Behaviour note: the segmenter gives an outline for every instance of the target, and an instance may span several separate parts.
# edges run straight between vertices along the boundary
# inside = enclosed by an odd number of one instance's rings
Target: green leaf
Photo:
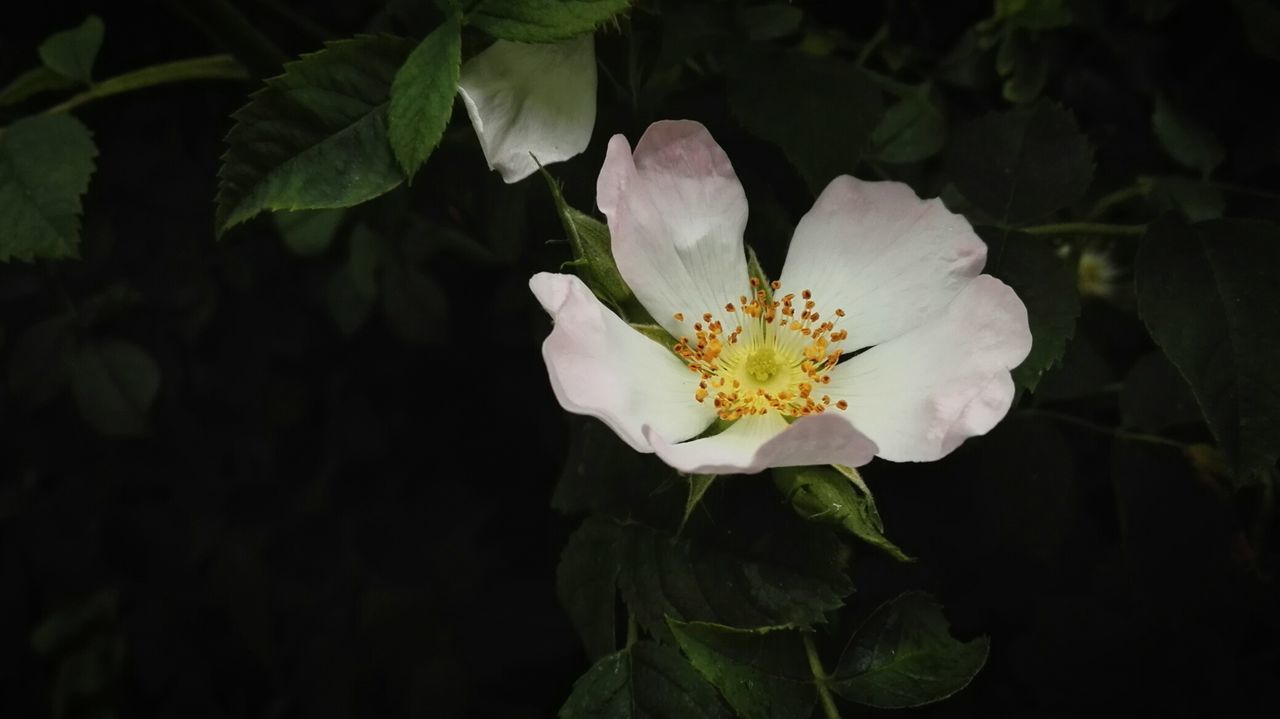
[[[1116,373],[1087,336],[1077,334],[1067,344],[1061,360],[1045,372],[1035,390],[1037,399],[1041,401],[1051,401],[1073,399],[1097,395],[1107,392],[1107,387],[1116,381]]]
[[[554,42],[589,33],[627,9],[631,0],[482,0],[467,16],[469,23],[493,37],[520,42]]]
[[[607,225],[568,205],[557,182],[551,174],[543,168],[541,172],[546,181],[576,260],[580,261],[586,269],[585,281],[598,293],[620,306],[633,298],[633,293],[621,276],[611,252],[611,238]]]
[[[688,492],[681,524],[681,528],[688,523],[689,518],[717,477],[715,474],[696,474],[688,476]]]
[[[38,48],[39,55],[45,66],[62,76],[86,84],[92,83],[92,70],[103,39],[105,25],[97,15],[89,15],[82,24],[75,28],[56,33],[45,40]]]
[[[1280,60],[1280,9],[1266,0],[1232,0],[1232,4],[1240,18],[1245,33],[1253,49],[1260,54],[1273,60]]]
[[[272,216],[286,246],[294,254],[303,257],[314,257],[324,254],[330,247],[345,214],[341,209],[325,210],[283,212],[277,213]]]
[[[433,345],[443,343],[448,336],[448,301],[444,290],[436,279],[422,269],[408,262],[406,258],[400,257],[386,263],[380,276],[382,307],[386,320],[395,334],[407,343],[421,345]]]
[[[813,466],[778,468],[773,470],[773,479],[776,487],[786,497],[797,514],[808,520],[837,527],[884,551],[899,561],[915,561],[885,537],[883,524],[871,494],[834,469],[827,467]]]
[[[1173,159],[1184,166],[1199,171],[1206,177],[1225,159],[1225,151],[1214,133],[1198,123],[1169,102],[1164,96],[1157,96],[1152,119],[1152,125],[1157,138],[1164,149]]]
[[[1213,184],[1183,177],[1168,176],[1144,178],[1144,185],[1149,198],[1158,210],[1178,210],[1189,220],[1196,221],[1221,218],[1224,214],[1226,203],[1223,191]]]
[[[745,537],[716,538],[686,533],[679,538],[636,524],[624,526],[624,541],[619,585],[625,601],[638,621],[654,636],[664,635],[666,616],[685,621],[710,621],[731,626],[746,627],[787,624],[808,628],[824,621],[826,613],[841,606],[853,587],[841,567],[842,558],[834,541],[814,541],[823,535],[773,533],[748,546]]]
[[[851,173],[862,158],[882,114],[881,94],[853,64],[831,57],[814,57],[792,52],[759,52],[746,53],[737,64],[729,69],[729,100],[733,114],[749,132],[778,146],[797,170],[815,196],[837,175]]]
[[[1280,455],[1280,269],[1280,229],[1273,223],[1248,220],[1214,220],[1190,225],[1166,217],[1150,226],[1136,258],[1135,277],[1139,312],[1155,340],[1189,384],[1223,453],[1239,476],[1271,467]]]
[[[81,197],[87,190],[97,151],[89,132],[77,119],[64,115],[40,115],[22,119],[0,130],[0,261],[73,258],[78,256]]]
[[[436,148],[451,117],[459,76],[461,57],[461,20],[454,14],[426,37],[413,51],[395,76],[391,89],[391,99],[389,119],[391,144],[396,158],[405,175],[410,181]]]
[[[8,370],[9,387],[14,396],[31,406],[41,406],[53,399],[67,382],[76,345],[75,318],[70,315],[60,315],[32,325],[17,337],[11,352]]]
[[[752,629],[738,629],[702,622],[686,623],[669,618],[668,626],[691,664],[719,690],[727,703],[744,719],[808,719],[817,701],[817,692],[800,636],[792,627],[783,626]]]
[[[729,717],[712,686],[705,682],[692,667],[673,651],[652,642],[642,641],[600,660],[575,683],[572,693],[559,712],[560,719],[725,719]]]
[[[71,369],[72,391],[81,416],[100,434],[110,437],[132,437],[148,435],[151,430],[149,414],[160,387],[160,369],[148,353],[134,343],[121,340],[109,340],[83,344],[73,358]]]
[[[589,657],[595,659],[616,651],[616,624],[615,611],[622,535],[620,525],[608,520],[594,517],[586,520],[571,536],[561,556],[556,575],[558,599],[569,615]]]
[[[735,14],[737,22],[751,42],[775,39],[787,36],[799,30],[804,18],[804,12],[799,8],[788,4],[775,3],[769,4],[740,7]]]
[[[1204,419],[1195,397],[1186,381],[1163,353],[1157,351],[1145,355],[1136,362],[1123,382],[1119,400],[1121,413],[1127,426],[1153,431],[1160,431],[1176,426],[1197,423]]]
[[[1064,4],[1066,0],[995,0],[995,17],[1016,26],[1036,30],[1054,29],[1069,25],[1073,19],[1070,9]]]
[[[286,65],[284,74],[270,80],[232,118],[237,122],[226,138],[229,145],[220,170],[216,227],[220,233],[264,211],[349,207],[372,199],[399,185],[404,179],[390,146],[386,127],[391,81],[413,48],[406,40],[384,36],[367,36],[331,43],[323,50]]]
[[[347,337],[351,336],[364,325],[371,313],[377,296],[375,292],[371,292],[357,282],[348,265],[336,268],[325,286],[325,300],[330,315],[341,334]]]
[[[552,507],[563,514],[602,514],[621,520],[635,520],[675,531],[688,498],[683,483],[676,471],[651,454],[638,453],[623,441],[609,428],[596,419],[580,419],[571,425],[571,441],[563,472],[553,492]]]
[[[1052,243],[1047,238],[983,227],[977,231],[988,245],[988,258],[985,271],[1003,281],[1013,288],[1027,308],[1033,340],[1032,350],[1025,361],[1012,373],[1017,385],[1033,392],[1043,373],[1062,357],[1068,340],[1073,336],[1080,311],[1079,294],[1075,270],[1059,257]]]
[[[935,155],[943,148],[946,142],[948,125],[945,117],[939,107],[932,101],[930,89],[926,86],[922,86],[889,107],[871,136],[872,154],[876,160],[891,163],[908,163],[919,162]]]
[[[877,708],[909,708],[940,701],[963,689],[982,668],[988,655],[989,641],[985,636],[962,643],[950,635],[948,624],[937,602],[926,593],[908,592],[878,608],[855,633],[832,677],[831,688],[845,699]]]
[[[766,299],[772,299],[772,287],[769,279],[761,264],[757,254],[753,246],[746,244],[746,253],[748,269],[748,276],[758,282],[759,288],[764,290],[766,294]]]
[[[76,82],[57,73],[46,67],[42,66],[30,70],[18,76],[0,91],[0,107],[6,107],[19,104],[38,94],[69,89],[77,86]]]
[[[1092,150],[1069,111],[1047,102],[984,116],[959,127],[951,140],[946,158],[947,170],[955,185],[964,196],[987,214],[1007,224],[1023,224],[1039,219],[1080,199],[1090,185],[1094,167]]]

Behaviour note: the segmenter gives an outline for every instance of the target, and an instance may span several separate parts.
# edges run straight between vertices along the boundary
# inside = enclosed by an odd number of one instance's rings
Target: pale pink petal
[[[844,361],[832,373],[832,382],[822,390],[849,403],[845,416],[879,446],[878,456],[893,461],[932,461],[946,455],[968,437],[986,433],[1007,413],[1016,392],[1009,374],[1030,352],[1032,340],[1025,307],[1010,287],[986,274],[971,280],[942,312],[916,329]]]
[[[839,326],[850,333],[844,344],[846,351],[874,345],[901,335],[938,314],[983,269],[987,248],[964,218],[948,211],[938,199],[921,200],[908,185],[895,182],[865,182],[849,176],[839,176],[829,184],[795,230],[781,278],[784,293],[812,290],[819,313],[830,318],[837,307],[848,314]]]
[[[755,473],[771,467],[797,466],[817,464],[838,464],[860,466],[870,461],[876,453],[876,445],[851,425],[847,419],[832,411],[825,414],[801,417],[789,425],[780,415],[772,412],[766,415],[745,417],[736,421],[719,434],[679,444],[672,444],[659,429],[646,427],[643,432],[660,458],[682,472],[706,474]]]
[[[490,168],[498,170],[506,183],[517,182],[536,171],[538,162],[544,165],[568,159],[581,153],[589,143],[596,115],[597,73],[593,35],[587,35],[560,43],[528,44],[499,40],[462,65],[458,88]]]
[[[555,396],[567,411],[599,417],[638,452],[653,451],[642,429],[648,426],[675,440],[686,439],[702,432],[714,418],[714,410],[709,403],[698,403],[694,396],[701,378],[689,370],[672,352],[637,332],[604,306],[576,276],[541,272],[530,279],[530,288],[554,321],[554,328],[543,344],[543,354]]]
[[[749,293],[743,237],[748,212],[745,194],[727,157],[703,125],[690,121],[660,121],[650,126],[632,152],[624,136],[613,136],[597,185],[597,203],[608,218],[613,253],[621,275],[656,321],[677,337],[690,334],[690,325],[708,311],[719,318],[725,304]],[[687,318],[684,322],[673,319],[677,312]]]

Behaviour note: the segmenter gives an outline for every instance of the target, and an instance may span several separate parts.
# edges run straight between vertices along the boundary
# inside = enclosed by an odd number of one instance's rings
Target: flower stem
[[[638,623],[633,613],[628,612],[627,621],[627,626],[626,647],[629,648],[635,644],[638,639]]]
[[[1095,235],[1118,236],[1140,236],[1146,232],[1146,224],[1138,225],[1129,225],[1088,222],[1071,222],[1067,223],[1049,224],[1021,228],[1022,232],[1038,235]]]
[[[805,631],[801,634],[808,661],[823,711],[824,717],[828,719],[842,719],[839,711],[835,704],[834,699],[827,685],[828,676],[821,662],[812,638],[812,632]]]
[[[1226,192],[1256,197],[1264,199],[1280,200],[1280,193],[1263,190],[1233,183],[1214,181],[1206,181],[1206,184],[1210,185]]]
[[[855,66],[859,68],[863,67],[872,54],[887,38],[889,29],[887,23],[880,27],[866,43],[861,50],[855,61]]]
[[[142,68],[109,78],[45,111],[46,114],[63,113],[90,102],[119,94],[161,85],[198,80],[248,80],[249,75],[245,68],[229,55],[221,54],[186,59]]]
[[[1181,450],[1187,449],[1184,444],[1171,439],[1151,434],[1132,432],[1095,423],[1069,414],[1043,409],[1024,409],[1021,413],[1035,416],[1039,416],[1059,421],[1092,431],[1113,436],[1115,438],[1177,448]]]

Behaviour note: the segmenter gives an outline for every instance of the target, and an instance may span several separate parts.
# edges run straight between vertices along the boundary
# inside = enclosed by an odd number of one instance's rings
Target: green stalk
[[[812,632],[802,632],[802,638],[809,664],[825,719],[841,719],[841,716],[827,684],[829,678],[821,662],[812,638]]]
[[[156,86],[198,80],[249,80],[250,76],[244,67],[229,55],[221,54],[175,61],[142,68],[109,78],[45,111],[46,114],[63,113],[88,103],[111,96]]]
[[[1022,232],[1038,235],[1092,235],[1115,236],[1130,236],[1135,237],[1144,235],[1147,225],[1125,225],[1090,222],[1071,222],[1067,223],[1050,224],[1021,228]]]

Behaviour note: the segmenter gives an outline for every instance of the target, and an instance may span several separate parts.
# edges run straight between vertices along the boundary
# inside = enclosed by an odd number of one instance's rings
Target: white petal
[[[803,417],[788,425],[777,413],[746,417],[736,421],[721,433],[681,444],[671,444],[659,430],[645,426],[644,432],[658,456],[670,465],[683,472],[714,474],[755,473],[770,467],[777,467],[835,463],[851,466],[860,466],[870,461],[876,452],[876,445],[851,425],[848,420],[834,412]]]
[[[1025,307],[1011,288],[991,276],[983,275],[971,280],[949,306],[927,323],[899,337],[872,348],[838,365],[824,391],[849,402],[846,417],[879,446],[878,456],[893,461],[932,461],[946,455],[967,438],[988,432],[1007,412],[1016,393],[1009,372],[1029,354],[1032,340]]]
[[[557,44],[526,44],[500,40],[465,63],[461,69],[459,90],[490,168],[498,170],[507,184],[519,181],[538,169],[534,157],[544,165],[568,159],[584,151],[589,142],[596,115],[597,73],[593,37],[588,35]]]
[[[895,182],[865,182],[849,176],[839,176],[830,183],[796,228],[781,277],[784,293],[812,289],[819,312],[829,318],[837,307],[848,313],[840,326],[851,334],[844,344],[846,351],[874,345],[905,333],[937,314],[983,269],[987,248],[964,218],[947,210],[938,199],[922,201],[908,185]]]
[[[543,344],[543,354],[555,396],[567,411],[599,417],[637,451],[653,451],[642,430],[650,426],[672,438],[686,439],[702,432],[715,416],[710,403],[698,403],[694,396],[701,378],[689,370],[672,352],[637,332],[604,306],[576,276],[541,272],[530,279],[530,288],[554,321],[554,328]]]
[[[725,153],[701,124],[690,121],[663,121],[652,124],[632,152],[624,136],[613,136],[597,185],[597,203],[608,218],[613,253],[622,276],[654,319],[675,336],[690,335],[689,326],[706,311],[720,317],[725,303],[736,302],[749,289],[743,239],[748,210],[745,194]],[[683,322],[673,319],[677,312],[688,318]]]

